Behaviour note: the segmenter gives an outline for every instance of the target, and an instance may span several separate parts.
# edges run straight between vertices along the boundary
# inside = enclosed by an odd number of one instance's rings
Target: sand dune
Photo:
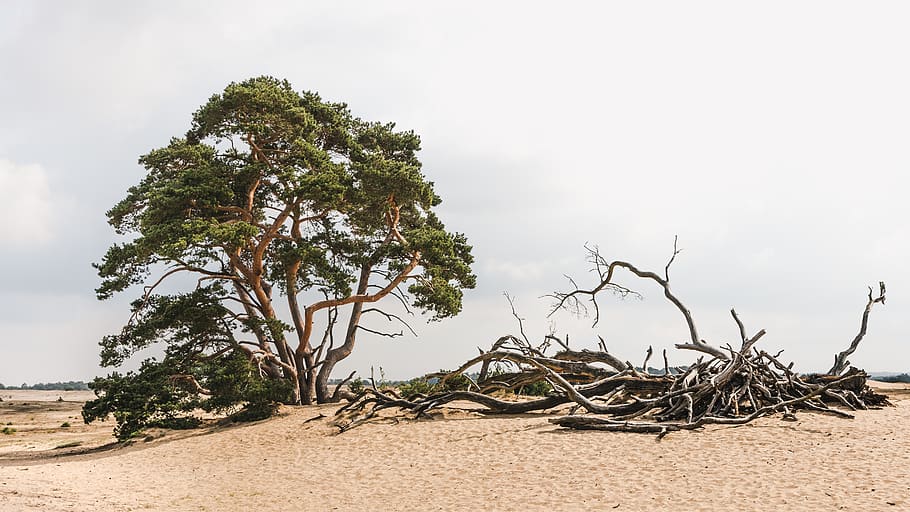
[[[546,422],[545,416],[487,417],[456,410],[435,421],[380,420],[337,436],[329,418],[306,422],[320,413],[331,415],[333,407],[286,408],[280,417],[254,424],[216,427],[204,431],[174,432],[128,447],[94,450],[111,425],[83,427],[87,442],[73,449],[40,449],[35,440],[60,434],[57,428],[14,434],[0,443],[0,510],[146,510],[213,511],[236,510],[521,510],[910,510],[910,392],[903,385],[884,385],[897,407],[857,412],[854,421],[803,412],[795,423],[768,417],[740,427],[714,427],[697,432],[672,433],[658,443],[653,436],[560,430]],[[11,414],[9,400],[0,404],[0,421]],[[86,449],[89,453],[59,454]]]

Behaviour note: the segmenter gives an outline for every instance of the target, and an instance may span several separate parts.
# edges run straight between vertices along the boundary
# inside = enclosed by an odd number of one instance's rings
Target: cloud
[[[4,244],[21,245],[38,243],[43,244],[52,239],[52,212],[53,206],[47,174],[41,166],[33,164],[27,165],[20,165],[5,159],[0,159],[0,191],[4,191],[4,197],[0,204],[0,217],[3,221],[0,225],[0,237]]]
[[[591,286],[583,244],[599,245],[604,257],[629,261],[643,269],[662,271],[678,234],[681,253],[670,270],[674,291],[694,314],[704,339],[726,343],[738,335],[728,312],[734,305],[749,329],[767,328],[766,348],[780,347],[804,369],[824,370],[855,334],[867,286],[885,280],[892,294],[870,322],[869,338],[854,359],[869,369],[910,369],[910,351],[901,350],[910,283],[902,258],[910,248],[906,139],[910,136],[910,72],[901,63],[910,37],[904,26],[908,7],[836,7],[807,3],[780,9],[704,4],[650,9],[634,3],[554,8],[551,4],[501,2],[482,10],[399,2],[349,7],[330,2],[275,2],[255,12],[232,0],[216,9],[202,3],[163,2],[145,6],[116,2],[70,4],[14,2],[0,19],[0,68],[15,79],[0,81],[0,155],[16,162],[42,162],[43,168],[0,161],[2,247],[0,273],[6,295],[0,297],[0,343],[28,334],[62,366],[72,362],[50,348],[61,339],[92,356],[78,374],[95,371],[96,340],[119,323],[48,325],[38,312],[31,316],[22,308],[48,309],[46,298],[23,299],[23,292],[61,297],[60,309],[81,296],[84,315],[99,308],[128,312],[128,302],[95,304],[90,291],[98,282],[90,266],[115,239],[103,214],[143,174],[135,158],[187,130],[190,113],[229,82],[266,73],[289,79],[295,88],[319,91],[325,99],[348,102],[355,114],[369,120],[391,120],[422,135],[424,170],[444,200],[438,214],[450,229],[465,233],[474,248],[479,287],[466,293],[464,313],[455,319],[417,328],[420,340],[364,338],[343,370],[383,366],[390,377],[403,378],[460,362],[516,326],[502,292],[514,295],[529,334],[538,339],[553,320],[578,348],[594,348],[597,334],[605,336],[612,351],[639,362],[646,345],[670,349],[671,364],[692,360],[671,346],[687,333],[684,322],[656,285],[623,274],[616,277],[646,296],[642,302],[604,297],[601,325],[548,315],[548,302],[537,297],[570,286],[563,273]]]
[[[93,297],[55,291],[49,293],[44,291],[10,291],[6,289],[0,291],[0,304],[5,305],[0,316],[0,344],[5,354],[4,363],[0,365],[0,383],[17,385],[23,382],[31,383],[67,380],[84,380],[107,371],[98,367],[98,353],[97,344],[103,335],[119,331],[123,321],[123,304],[97,302]]]
[[[534,281],[539,280],[548,266],[547,262],[539,261],[510,261],[494,259],[490,259],[484,263],[483,268],[486,273],[491,274],[504,276],[513,281]]]

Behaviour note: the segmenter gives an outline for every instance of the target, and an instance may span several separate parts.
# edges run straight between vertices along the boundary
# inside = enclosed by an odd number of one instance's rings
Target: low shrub
[[[356,395],[362,393],[365,388],[365,384],[363,380],[359,377],[357,377],[349,382],[348,385],[349,390]]]
[[[290,383],[284,380],[263,379],[243,353],[232,353],[204,361],[166,356],[163,361],[146,360],[137,371],[122,375],[115,372],[107,377],[95,379],[90,386],[99,398],[85,403],[82,413],[86,423],[113,415],[117,423],[114,434],[121,441],[137,438],[147,428],[189,429],[200,426],[201,420],[192,414],[196,409],[227,414],[236,421],[252,421],[267,418],[277,411],[278,403],[288,401],[292,392]],[[199,394],[198,389],[186,383],[195,379],[212,394]]]
[[[545,396],[553,390],[553,387],[545,380],[540,380],[531,384],[525,385],[521,387],[517,390],[517,394],[521,395],[536,396]]]
[[[435,386],[429,383],[426,378],[416,378],[401,384],[398,386],[398,390],[402,397],[406,399],[411,399],[418,395],[428,395],[435,391]]]

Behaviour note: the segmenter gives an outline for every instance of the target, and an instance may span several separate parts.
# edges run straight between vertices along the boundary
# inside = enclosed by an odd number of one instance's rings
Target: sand
[[[73,420],[70,428],[59,427],[64,420],[78,415],[79,401],[40,402],[44,407],[21,408],[21,401],[39,404],[36,397],[19,395],[9,400],[7,391],[0,391],[0,423],[13,422],[17,432],[0,436],[0,511],[165,510],[169,511],[294,510],[499,510],[508,511],[577,510],[910,510],[910,388],[900,385],[880,385],[892,396],[897,407],[857,412],[854,420],[803,412],[794,423],[771,417],[738,427],[713,426],[702,431],[672,433],[658,443],[653,435],[568,431],[549,425],[545,416],[487,417],[455,410],[434,421],[397,421],[387,418],[338,435],[329,418],[306,422],[321,413],[331,415],[333,406],[285,408],[279,417],[256,423],[178,432],[153,432],[152,440],[125,447],[109,445],[111,424],[84,425]],[[83,443],[71,448],[55,448],[66,441]]]

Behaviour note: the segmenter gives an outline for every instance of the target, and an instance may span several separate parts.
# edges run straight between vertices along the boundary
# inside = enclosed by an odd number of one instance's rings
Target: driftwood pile
[[[596,249],[589,249],[589,258],[601,281],[594,289],[576,289],[552,295],[556,302],[554,311],[561,308],[580,312],[593,307],[596,323],[599,318],[598,294],[605,291],[624,296],[637,293],[613,282],[615,268],[621,268],[661,286],[665,296],[684,315],[689,329],[689,340],[675,347],[702,353],[698,360],[686,368],[671,368],[663,351],[664,369],[650,372],[648,364],[653,352],[650,346],[640,368],[609,353],[602,338],[598,350],[571,350],[568,343],[551,334],[537,347],[530,342],[517,315],[521,336],[506,336],[453,372],[428,376],[439,379],[435,387],[442,391],[403,397],[393,389],[368,388],[339,410],[337,425],[342,432],[372,419],[383,409],[396,408],[423,417],[431,410],[458,400],[481,405],[481,412],[492,414],[515,414],[552,409],[565,404],[574,404],[569,414],[551,418],[549,422],[568,428],[657,434],[659,439],[671,431],[696,429],[709,424],[743,424],[768,414],[781,413],[784,420],[793,420],[795,411],[808,410],[852,418],[848,411],[890,405],[886,396],[874,392],[866,383],[867,374],[850,366],[847,357],[855,351],[866,332],[869,314],[874,304],[885,302],[885,285],[880,283],[877,297],[870,290],[860,329],[849,348],[836,355],[833,367],[825,374],[801,375],[793,371],[793,365],[780,362],[781,353],[771,354],[755,346],[765,333],[764,329],[749,337],[735,310],[730,311],[742,337],[738,348],[713,346],[699,338],[689,310],[670,292],[669,268],[679,251],[675,250],[662,275],[641,271],[625,261],[605,261]],[[509,401],[502,395],[543,380],[553,388],[545,397]],[[467,390],[446,390],[446,383],[457,377],[467,381]],[[472,380],[466,372],[480,364],[480,370]],[[552,355],[546,354],[553,344],[560,349]]]

